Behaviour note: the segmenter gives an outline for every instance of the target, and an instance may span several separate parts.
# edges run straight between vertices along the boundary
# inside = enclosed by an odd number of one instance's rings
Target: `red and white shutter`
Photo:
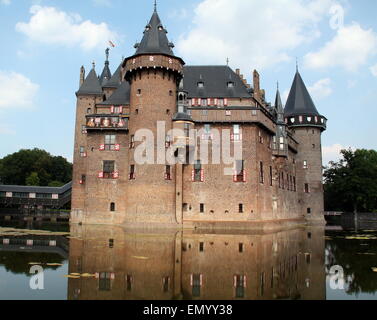
[[[104,173],[103,172],[99,172],[98,174],[98,178],[103,178],[104,177]]]
[[[115,147],[115,151],[120,151],[120,144],[116,144]]]
[[[248,287],[247,286],[247,277],[245,274],[243,281],[244,279],[244,288]]]
[[[190,285],[192,288],[193,284],[193,274],[191,274],[190,277]]]
[[[194,183],[195,179],[195,170],[192,170],[192,180]]]
[[[123,112],[123,106],[120,106],[119,111],[120,114],[124,113]]]
[[[233,284],[234,288],[238,287],[237,286],[237,277],[235,274]]]
[[[113,107],[112,105],[110,109],[111,114],[113,114],[115,109],[114,105]]]
[[[113,177],[114,179],[118,179],[119,177],[119,171],[118,173],[117,171],[113,173]]]
[[[204,275],[200,274],[200,286],[204,285],[203,284],[203,276]]]
[[[217,106],[218,104],[218,99],[216,97],[214,100],[214,105]]]
[[[196,106],[196,99],[194,98],[192,98],[192,106]]]
[[[83,184],[83,180],[80,180],[79,183],[81,186]]]
[[[233,182],[237,182],[237,172],[235,169],[233,177]]]
[[[115,280],[115,273],[111,273],[110,275],[110,279],[113,280]]]
[[[105,149],[105,145],[103,144],[101,144],[99,149],[100,151],[104,151]]]
[[[201,169],[201,182],[204,182],[204,169]]]
[[[225,98],[224,101],[224,106],[228,106],[228,99]]]
[[[207,101],[207,105],[210,106],[212,105],[212,102],[210,98],[208,98]]]
[[[246,182],[246,170],[243,170],[243,182]]]

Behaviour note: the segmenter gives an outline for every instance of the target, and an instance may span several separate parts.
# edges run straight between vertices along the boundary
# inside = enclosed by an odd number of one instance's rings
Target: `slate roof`
[[[188,94],[189,98],[201,98],[199,97],[208,98],[250,98],[251,96],[248,89],[238,75],[228,66],[185,66],[183,70],[184,76],[184,89]],[[229,82],[233,82],[234,86],[231,88],[227,87]],[[203,82],[203,88],[198,87],[198,82]]]
[[[96,73],[94,69],[92,69],[76,94],[83,94],[102,95],[103,93],[102,88]]]
[[[149,23],[146,27],[142,41],[138,44],[135,45],[136,49],[137,49],[135,55],[144,54],[163,54],[171,56],[175,56],[172,50],[173,45],[168,41],[167,35],[167,31],[163,27],[160,19],[156,9],[155,9]]]
[[[130,103],[130,86],[128,82],[127,81],[123,81],[119,87],[109,98],[109,99],[99,105],[129,105]]]
[[[305,85],[299,72],[297,71],[291,88],[285,108],[285,117],[293,116],[302,115],[318,116],[320,115],[316,108],[312,99]]]
[[[104,68],[101,75],[99,79],[101,85],[104,86],[111,78],[112,77],[111,72],[109,66],[109,61],[106,61],[105,64]]]
[[[284,123],[284,110],[279,89],[278,89],[276,94],[275,103],[275,110],[277,114],[278,119],[277,119],[279,123]]]
[[[103,87],[108,88],[118,88],[121,82],[121,72],[122,64],[120,64],[113,75],[112,75],[111,79],[104,84],[103,83]]]
[[[4,185],[0,185],[0,191],[5,192],[10,192],[31,193],[35,193],[56,194],[60,194],[64,193],[70,189],[72,188],[72,181],[62,187],[46,187],[26,186]]]

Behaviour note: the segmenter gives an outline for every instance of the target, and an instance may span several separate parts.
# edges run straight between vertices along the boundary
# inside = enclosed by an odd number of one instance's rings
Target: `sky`
[[[331,160],[339,160],[339,150],[346,148],[377,149],[375,129],[377,89],[377,1],[373,0],[158,0],[156,5],[163,25],[167,28],[169,40],[175,43],[174,52],[190,65],[225,65],[228,57],[230,68],[239,68],[251,84],[252,70],[257,69],[261,76],[261,85],[266,91],[266,99],[274,103],[277,81],[285,103],[296,69],[296,59],[301,74],[320,113],[328,118],[328,129],[323,135],[323,148],[324,164]],[[0,38],[2,42],[0,57],[0,158],[24,148],[42,148],[54,155],[61,155],[72,161],[76,99],[75,93],[79,85],[79,72],[82,65],[89,71],[95,61],[97,74],[102,71],[109,40],[117,46],[110,51],[110,66],[113,73],[123,58],[134,54],[134,44],[142,39],[143,31],[153,12],[153,0],[54,0],[0,0]]]

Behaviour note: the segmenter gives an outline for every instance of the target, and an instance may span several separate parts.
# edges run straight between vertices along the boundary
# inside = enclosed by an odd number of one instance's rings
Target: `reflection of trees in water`
[[[338,265],[344,269],[345,287],[347,294],[372,293],[377,293],[377,273],[375,273],[370,269],[373,267],[377,267],[377,261],[376,257],[377,251],[377,240],[347,240],[343,237],[347,235],[338,233],[333,235],[331,233],[327,236],[334,236],[334,239],[326,241],[326,251],[328,252],[326,266],[326,271],[328,275],[331,266]]]
[[[66,260],[58,254],[54,253],[23,252],[0,252],[0,265],[4,265],[7,272],[11,272],[15,274],[24,274],[28,276],[32,276],[29,272],[32,266],[28,263],[35,262],[41,263],[44,269],[56,270],[61,266],[47,266],[46,263],[55,263],[62,264]]]

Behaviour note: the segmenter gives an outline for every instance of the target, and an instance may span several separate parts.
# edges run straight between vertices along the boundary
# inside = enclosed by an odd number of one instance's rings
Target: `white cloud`
[[[23,75],[15,72],[10,72],[0,71],[0,110],[9,108],[10,109],[29,108],[33,106],[35,97],[39,88],[39,86]]]
[[[88,50],[98,47],[102,48],[107,45],[108,41],[117,39],[116,33],[110,30],[106,23],[95,24],[89,20],[83,21],[80,15],[76,14],[68,13],[59,10],[53,7],[43,7],[35,5],[31,7],[30,12],[33,15],[28,23],[21,22],[16,24],[16,30],[26,35],[33,41],[48,44],[71,46],[79,46],[83,49]]]
[[[320,35],[318,24],[327,14],[334,0],[264,0],[262,6],[260,0],[203,0],[195,9],[193,21],[194,27],[185,34],[181,36],[177,44],[179,54],[191,58],[190,63],[220,63],[225,64],[227,56],[243,69],[247,70],[255,67],[260,69],[272,66],[282,62],[291,60],[290,51],[296,48],[300,45],[311,41]]]
[[[330,146],[325,146],[322,148],[323,160],[323,164],[327,166],[330,161],[338,161],[342,158],[340,152],[345,149],[347,150],[351,148],[353,150],[355,150],[355,148],[349,146],[347,147],[343,146],[340,144],[334,144]]]
[[[331,83],[331,79],[330,78],[326,78],[318,81],[311,86],[308,86],[308,90],[314,100],[319,100],[324,98],[328,96],[332,93]]]
[[[370,68],[371,73],[376,77],[377,77],[377,64],[371,67]]]
[[[0,3],[4,5],[10,5],[11,4],[11,0],[1,0]]]
[[[348,71],[356,71],[361,66],[367,63],[369,57],[377,52],[377,36],[372,29],[365,30],[358,23],[354,23],[351,25],[338,29],[337,33],[333,39],[324,45],[325,46],[316,52],[308,53],[305,57],[305,65],[310,68],[314,69],[321,68],[334,67],[338,66],[344,68]]]

